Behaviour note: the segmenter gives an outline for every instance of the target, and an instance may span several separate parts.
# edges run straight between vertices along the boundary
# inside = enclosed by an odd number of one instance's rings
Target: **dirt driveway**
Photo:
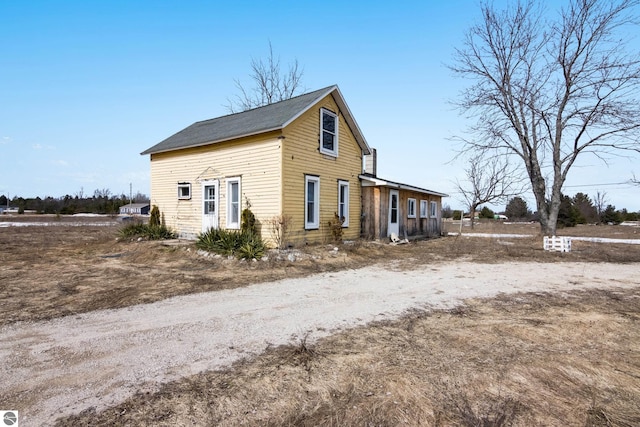
[[[18,410],[24,425],[50,424],[56,418],[92,407],[99,409],[116,404],[139,391],[157,390],[158,384],[206,370],[228,367],[235,361],[262,352],[266,347],[289,343],[307,337],[311,341],[338,330],[364,324],[374,320],[394,318],[412,308],[447,308],[473,297],[488,297],[503,293],[528,292],[559,292],[588,288],[627,288],[640,286],[639,264],[577,263],[517,263],[481,264],[461,261],[454,263],[441,263],[412,270],[394,270],[392,265],[320,274],[305,278],[288,279],[241,288],[176,297],[155,303],[112,310],[97,311],[40,322],[20,322],[0,328],[0,373],[3,385],[0,397],[1,408]]]

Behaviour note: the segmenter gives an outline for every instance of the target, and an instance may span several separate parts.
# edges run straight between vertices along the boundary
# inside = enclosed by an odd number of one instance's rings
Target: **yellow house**
[[[295,245],[332,240],[329,223],[337,215],[343,219],[343,239],[355,239],[361,236],[361,216],[362,212],[360,176],[363,171],[363,156],[370,154],[371,150],[350,111],[338,87],[334,85],[280,102],[242,112],[195,123],[143,152],[151,161],[151,204],[159,207],[168,225],[184,238],[192,238],[212,227],[240,229],[242,210],[249,206],[257,220],[257,225],[263,238],[272,241],[274,219],[286,216],[289,228],[285,244]]]

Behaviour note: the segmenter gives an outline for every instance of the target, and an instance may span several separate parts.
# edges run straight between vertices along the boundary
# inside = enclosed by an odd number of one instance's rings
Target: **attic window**
[[[190,200],[191,198],[191,184],[186,182],[180,182],[182,183],[178,183],[178,199],[181,200]]]
[[[320,109],[320,122],[321,132],[320,151],[321,153],[337,157],[338,155],[338,116],[334,113],[325,109]]]

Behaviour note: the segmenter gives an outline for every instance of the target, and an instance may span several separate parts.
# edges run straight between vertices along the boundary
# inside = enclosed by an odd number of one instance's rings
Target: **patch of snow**
[[[563,236],[572,239],[570,240],[583,241],[597,243],[608,243],[631,244],[640,244],[640,239],[619,239],[611,238],[589,237],[585,237]],[[503,238],[531,238],[537,236],[525,234],[501,234],[479,233],[462,233],[462,237],[473,237],[496,238],[496,239]],[[449,232],[447,236],[456,236],[460,233],[454,232]]]
[[[480,233],[462,233],[462,237],[474,237],[497,238],[526,238],[535,237],[534,235],[524,234],[502,234]],[[460,233],[454,232],[449,232],[448,235],[451,236],[455,236],[460,235]]]
[[[569,237],[573,240],[584,241],[598,243],[610,243],[631,244],[640,244],[640,239],[618,239],[610,238],[588,237]]]

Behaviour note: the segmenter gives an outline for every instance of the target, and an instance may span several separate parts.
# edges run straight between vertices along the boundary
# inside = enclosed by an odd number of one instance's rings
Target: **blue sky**
[[[222,2],[202,1],[0,1],[0,194],[36,197],[92,194],[95,189],[108,189],[114,194],[128,193],[131,182],[134,192],[149,193],[149,158],[139,153],[196,121],[227,114],[227,99],[237,94],[234,78],[249,86],[250,60],[267,57],[269,40],[284,66],[296,58],[304,68],[303,84],[310,91],[337,83],[369,144],[378,149],[378,173],[381,177],[452,194],[445,202],[455,209],[462,206],[452,181],[464,178],[464,161],[450,163],[455,153],[450,137],[462,133],[467,123],[449,104],[466,82],[455,79],[445,65],[451,63],[454,47],[461,46],[464,31],[478,18],[478,1],[337,2],[249,1]],[[640,179],[639,157],[613,160],[608,167],[593,157],[580,162],[567,183],[566,194],[606,192],[608,201],[619,208],[640,211],[640,187],[612,184],[628,181],[634,173]],[[531,195],[526,195],[530,208],[535,209]]]

